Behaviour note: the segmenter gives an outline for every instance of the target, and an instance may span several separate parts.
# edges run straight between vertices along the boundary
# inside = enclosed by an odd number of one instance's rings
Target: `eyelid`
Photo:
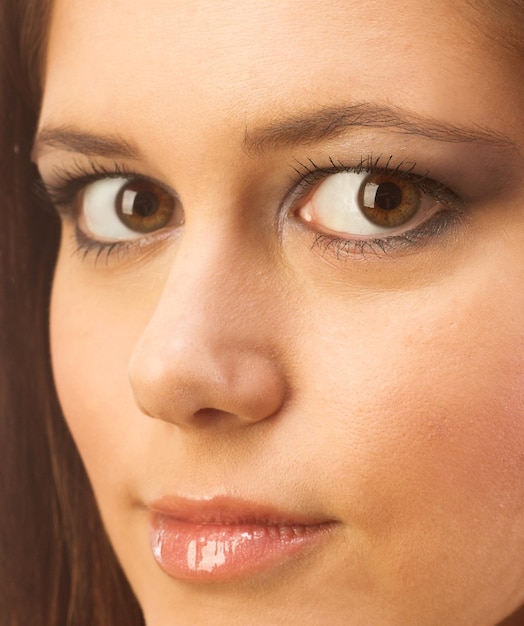
[[[36,193],[52,204],[59,215],[70,222],[73,227],[71,235],[75,254],[84,260],[93,253],[95,267],[104,256],[107,264],[109,257],[116,254],[119,259],[124,259],[129,253],[147,249],[152,243],[159,244],[173,236],[170,231],[158,231],[130,239],[106,240],[90,237],[81,227],[81,217],[77,203],[79,197],[90,185],[104,180],[121,179],[129,182],[147,182],[161,189],[171,196],[175,202],[180,200],[178,194],[169,186],[159,180],[129,168],[124,164],[115,161],[111,166],[91,161],[85,164],[75,160],[70,166],[55,166],[45,182],[42,176],[36,181]]]
[[[385,171],[423,186],[431,186],[431,191],[450,207],[448,214],[444,215],[439,225],[435,224],[433,233],[429,232],[426,223],[398,236],[388,236],[365,240],[365,245],[349,238],[332,236],[328,243],[328,235],[319,234],[314,245],[322,244],[328,248],[335,244],[344,255],[350,247],[372,249],[384,252],[386,248],[406,247],[424,239],[428,240],[433,234],[438,234],[457,223],[462,211],[462,201],[454,191],[445,185],[431,179],[428,171],[416,173],[417,167],[414,162],[403,159],[393,167],[394,157],[381,155],[376,158],[371,154],[348,166],[329,157],[329,166],[318,166],[310,157],[305,164],[296,159],[291,166],[297,174],[298,178],[287,193],[289,199],[282,204],[291,208],[279,213],[281,219],[296,210],[297,203],[313,192],[317,183],[329,176],[339,172]],[[178,199],[178,194],[171,188],[158,180],[129,169],[123,164],[116,162],[110,167],[92,162],[85,165],[75,161],[71,167],[55,167],[53,174],[54,182],[42,183],[43,187],[57,209],[63,216],[76,220],[74,200],[79,192],[89,184],[105,178],[125,178],[129,180],[145,180],[159,186]],[[77,246],[86,254],[93,250],[97,250],[97,258],[103,250],[109,255],[114,249],[127,250],[134,247],[127,242],[99,242],[94,240],[84,241],[86,237],[77,236]],[[145,238],[139,241],[140,247],[146,244]],[[434,221],[429,217],[428,223]]]
[[[291,192],[291,202],[293,206],[307,198],[309,194],[313,193],[318,184],[330,176],[344,172],[350,172],[358,174],[365,172],[370,173],[384,173],[404,181],[410,182],[418,186],[423,193],[442,203],[458,209],[463,208],[464,203],[461,197],[451,188],[445,184],[432,178],[429,170],[424,170],[424,173],[417,173],[418,166],[414,161],[403,159],[397,165],[392,166],[394,155],[386,157],[382,155],[375,157],[371,154],[366,157],[362,157],[355,165],[346,165],[342,161],[336,162],[329,156],[329,166],[318,166],[312,158],[307,158],[307,163],[295,159],[291,166],[299,177]]]
[[[431,178],[427,170],[422,174],[416,173],[417,167],[416,162],[403,160],[392,168],[393,156],[375,158],[369,154],[354,165],[346,165],[329,157],[329,166],[319,166],[310,158],[304,163],[296,159],[291,166],[300,177],[291,193],[291,203],[290,214],[303,223],[305,227],[315,235],[313,248],[318,247],[335,252],[336,257],[354,256],[356,252],[362,256],[371,251],[375,256],[381,256],[389,252],[401,249],[413,248],[427,242],[462,223],[465,214],[463,201],[454,190]],[[442,205],[442,209],[420,221],[408,224],[407,229],[390,233],[386,231],[382,234],[359,236],[353,233],[320,231],[297,216],[298,210],[308,203],[320,184],[329,177],[343,172],[356,173],[384,173],[391,177],[410,182],[417,186],[422,193]]]
[[[125,164],[115,161],[109,166],[93,161],[84,164],[75,159],[71,166],[55,166],[49,180],[45,181],[42,176],[36,183],[37,193],[46,197],[63,217],[75,217],[74,202],[77,195],[90,184],[103,179],[125,178],[129,181],[137,180],[149,182],[156,185],[175,198],[179,199],[177,192],[171,187],[158,179],[128,168]]]
[[[295,158],[291,166],[300,178],[297,187],[298,192],[331,175],[341,172],[353,172],[359,174],[363,172],[382,172],[410,182],[421,183],[427,182],[440,187],[442,191],[450,192],[450,196],[458,200],[459,196],[454,190],[445,184],[433,178],[429,169],[421,170],[414,160],[402,159],[395,166],[393,155],[386,156],[381,153],[377,158],[370,154],[366,157],[361,156],[359,161],[354,164],[346,164],[341,161],[336,162],[332,157],[328,157],[329,165],[325,166],[318,165],[313,159],[308,158],[306,163]]]

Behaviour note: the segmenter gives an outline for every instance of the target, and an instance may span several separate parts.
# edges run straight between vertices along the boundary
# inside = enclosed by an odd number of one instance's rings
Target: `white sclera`
[[[101,240],[126,240],[138,238],[142,235],[126,227],[119,218],[116,209],[116,199],[123,186],[130,181],[125,178],[110,178],[97,181],[87,186],[83,194],[82,215],[88,235]]]
[[[316,220],[329,230],[346,234],[367,236],[374,235],[380,235],[391,232],[392,228],[382,227],[374,224],[364,216],[360,207],[359,193],[363,184],[369,173],[341,172],[329,177],[320,185],[311,199],[312,212]],[[370,184],[364,193],[364,201],[367,207],[375,198],[378,187]],[[310,221],[306,215],[305,220]]]

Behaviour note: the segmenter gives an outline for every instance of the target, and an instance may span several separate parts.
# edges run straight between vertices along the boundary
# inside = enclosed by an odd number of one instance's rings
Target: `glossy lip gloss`
[[[279,564],[291,557],[313,546],[329,533],[336,522],[324,520],[281,515],[277,512],[234,500],[218,499],[203,501],[190,501],[170,498],[161,500],[151,506],[150,531],[151,550],[156,561],[163,571],[173,578],[186,581],[215,582],[251,575]]]

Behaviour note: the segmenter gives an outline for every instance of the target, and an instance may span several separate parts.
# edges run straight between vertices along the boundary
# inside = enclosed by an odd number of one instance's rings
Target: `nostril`
[[[216,427],[221,425],[226,426],[229,424],[237,426],[239,422],[238,417],[234,414],[221,409],[209,408],[204,408],[195,412],[192,417],[192,426],[203,428],[210,426]],[[250,422],[241,420],[241,423],[249,424]]]
[[[195,412],[194,415],[195,418],[203,419],[210,418],[216,418],[222,415],[230,415],[227,412],[219,409],[211,408],[202,408]]]

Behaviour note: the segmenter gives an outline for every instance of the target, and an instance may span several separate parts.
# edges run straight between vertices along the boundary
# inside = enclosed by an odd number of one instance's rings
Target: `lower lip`
[[[179,520],[166,515],[154,514],[151,525],[151,547],[155,560],[164,572],[176,579],[191,581],[221,581],[249,575],[271,568],[314,546],[329,532],[333,524],[291,525],[283,525],[259,523],[195,523]]]

